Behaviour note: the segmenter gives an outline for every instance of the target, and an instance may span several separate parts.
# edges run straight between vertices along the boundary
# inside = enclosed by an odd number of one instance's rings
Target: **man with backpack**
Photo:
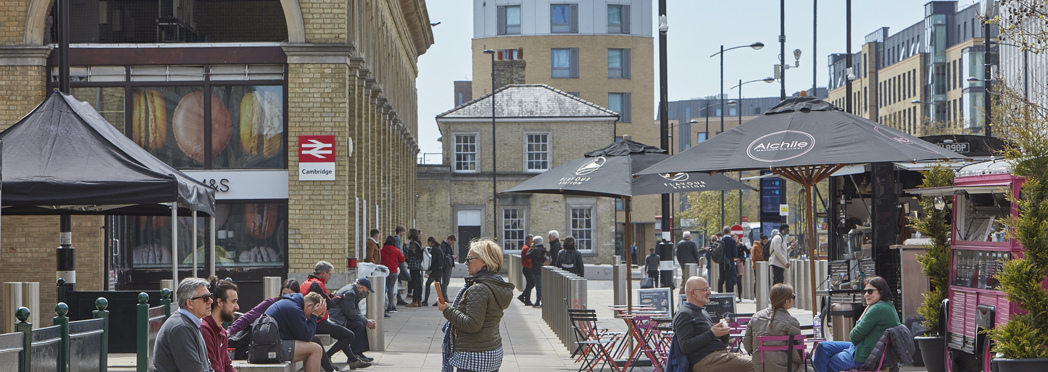
[[[455,264],[456,255],[454,253],[454,248],[457,242],[457,238],[452,234],[447,237],[440,245],[440,249],[444,254],[444,266],[440,284],[441,288],[441,295],[443,293],[444,301],[448,303],[448,287]],[[435,302],[433,306],[438,305]]]
[[[304,296],[299,293],[285,294],[283,298],[290,301],[277,301],[266,310],[265,314],[274,319],[278,326],[278,333],[281,346],[291,362],[304,361],[304,371],[309,372],[316,372],[320,371],[323,348],[318,344],[311,342],[315,333],[317,322],[327,311],[326,299],[316,292],[310,292]],[[256,342],[259,335],[252,331],[252,342]]]
[[[700,251],[697,245],[692,239],[692,235],[690,231],[683,231],[683,239],[677,244],[676,257],[678,262],[683,272],[684,265],[689,263],[698,264],[699,262]],[[683,295],[683,285],[681,288],[681,292]]]
[[[528,252],[528,257],[531,261],[532,276],[535,284],[534,286],[536,295],[533,304],[533,308],[541,308],[542,293],[541,284],[541,279],[542,267],[548,260],[549,254],[545,247],[541,236],[535,236],[532,241],[532,245]]]
[[[771,244],[770,255],[768,259],[772,272],[772,285],[782,283],[785,277],[784,273],[790,266],[786,244],[786,237],[788,237],[790,226],[784,223],[779,226],[778,234],[773,233]]]
[[[581,254],[577,249],[575,237],[570,236],[565,238],[563,245],[563,249],[559,252],[555,262],[557,266],[566,271],[574,273],[580,277],[584,277],[584,265]]]
[[[719,249],[721,250],[720,270],[721,270],[718,280],[718,292],[723,293],[727,293],[734,292],[734,286],[737,279],[737,271],[735,263],[738,251],[737,243],[730,233],[730,227],[724,226],[722,233],[723,235]]]

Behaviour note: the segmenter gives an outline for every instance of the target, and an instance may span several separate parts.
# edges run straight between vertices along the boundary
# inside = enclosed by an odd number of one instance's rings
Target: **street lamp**
[[[724,59],[723,54],[727,51],[747,47],[758,50],[764,47],[763,42],[755,42],[748,45],[741,45],[725,49],[724,45],[720,45],[720,51],[711,55],[710,58],[720,55],[720,107],[721,111],[720,118],[721,127],[719,131],[724,132],[724,108],[725,104],[723,88],[724,82]]]
[[[492,114],[491,119],[492,139],[491,143],[492,149],[492,185],[493,207],[493,228],[492,235],[494,240],[497,241],[498,233],[498,221],[500,213],[497,206],[497,196],[496,185],[497,180],[496,169],[497,165],[496,156],[496,126],[495,91],[496,87],[495,76],[495,50],[491,49],[487,49],[482,52],[491,56],[491,98]]]

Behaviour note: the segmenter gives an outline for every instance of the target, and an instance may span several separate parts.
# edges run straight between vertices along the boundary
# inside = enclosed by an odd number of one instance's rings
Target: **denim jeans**
[[[860,367],[863,363],[853,361],[853,357],[855,350],[855,346],[851,342],[837,341],[820,342],[813,354],[813,366],[817,372],[833,372],[846,371],[855,368]]]

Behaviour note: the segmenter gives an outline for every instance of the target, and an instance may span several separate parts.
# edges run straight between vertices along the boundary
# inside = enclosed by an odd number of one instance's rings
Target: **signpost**
[[[744,233],[744,230],[742,226],[738,224],[734,224],[736,225],[731,226],[730,231],[731,235],[733,235],[740,242]]]
[[[335,135],[303,135],[299,137],[299,169],[298,176],[300,181],[335,181]]]

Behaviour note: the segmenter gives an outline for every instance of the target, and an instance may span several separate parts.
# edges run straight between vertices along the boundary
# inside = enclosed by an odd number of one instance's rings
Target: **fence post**
[[[164,309],[165,319],[171,317],[171,297],[172,293],[170,289],[164,287],[161,291],[161,298],[160,302]],[[148,313],[147,315],[147,322],[148,320]]]
[[[14,314],[19,321],[15,325],[15,332],[19,332],[23,333],[23,351],[20,358],[21,371],[31,371],[31,359],[32,331],[33,325],[26,321],[30,316],[30,310],[25,307],[19,307]]]
[[[137,297],[138,303],[136,306],[136,352],[137,356],[136,371],[141,372],[148,372],[148,339],[149,303],[148,305],[149,295],[142,291]]]
[[[109,323],[109,312],[106,310],[108,306],[108,300],[102,296],[95,300],[95,306],[97,310],[92,311],[93,318],[98,319],[103,319],[103,327],[102,342],[100,346],[100,372],[107,372],[108,359]]]
[[[68,312],[68,306],[64,303],[61,302],[55,305],[55,311],[58,316],[53,318],[53,324],[60,327],[60,339],[61,337],[59,352],[58,372],[66,372],[69,370],[70,356],[70,344],[68,319],[66,315]]]
[[[63,303],[67,301],[67,292],[66,294],[67,289],[66,282],[64,278],[59,278],[57,282],[57,286],[56,290],[57,296],[57,302]]]

